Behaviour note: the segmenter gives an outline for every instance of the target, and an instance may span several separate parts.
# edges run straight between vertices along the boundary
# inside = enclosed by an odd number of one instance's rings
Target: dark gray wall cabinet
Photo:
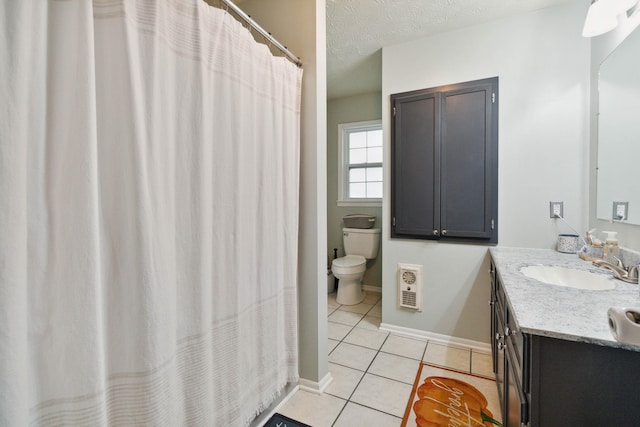
[[[392,120],[391,147],[391,164],[392,188],[391,192],[392,220],[391,237],[469,241],[485,243],[497,243],[498,179],[498,77],[391,95]]]

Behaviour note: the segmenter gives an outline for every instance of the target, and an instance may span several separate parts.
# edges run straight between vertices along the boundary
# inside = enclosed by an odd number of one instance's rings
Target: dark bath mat
[[[296,421],[285,416],[277,413],[275,413],[264,425],[263,427],[312,427],[308,425],[297,421]]]

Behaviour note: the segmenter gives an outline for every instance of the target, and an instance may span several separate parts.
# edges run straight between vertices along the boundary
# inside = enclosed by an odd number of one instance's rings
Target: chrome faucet
[[[614,257],[617,261],[617,264],[613,264],[607,261],[598,259],[593,261],[593,265],[600,266],[611,270],[615,278],[631,283],[638,283],[638,266],[624,267],[623,263],[619,259]]]

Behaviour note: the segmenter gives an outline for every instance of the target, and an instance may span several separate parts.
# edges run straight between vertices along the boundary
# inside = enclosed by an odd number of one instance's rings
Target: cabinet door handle
[[[495,339],[497,340],[495,341],[499,341],[503,339],[505,337],[499,333],[496,333]]]
[[[512,335],[513,331],[508,327],[506,327],[504,332],[504,336],[507,337],[511,335]]]
[[[443,230],[442,231],[442,235],[446,235],[447,234],[447,230],[445,229]]]
[[[505,344],[502,342],[498,342],[497,349],[499,350],[503,350],[505,348]]]
[[[439,234],[439,231],[436,229],[433,230],[433,235],[436,236]]]

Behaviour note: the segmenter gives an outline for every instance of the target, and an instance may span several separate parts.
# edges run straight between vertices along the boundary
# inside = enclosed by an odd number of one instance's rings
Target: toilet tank
[[[346,255],[359,255],[363,256],[367,259],[373,259],[377,256],[379,245],[380,229],[370,228],[372,229],[347,228],[343,228],[343,241]]]

